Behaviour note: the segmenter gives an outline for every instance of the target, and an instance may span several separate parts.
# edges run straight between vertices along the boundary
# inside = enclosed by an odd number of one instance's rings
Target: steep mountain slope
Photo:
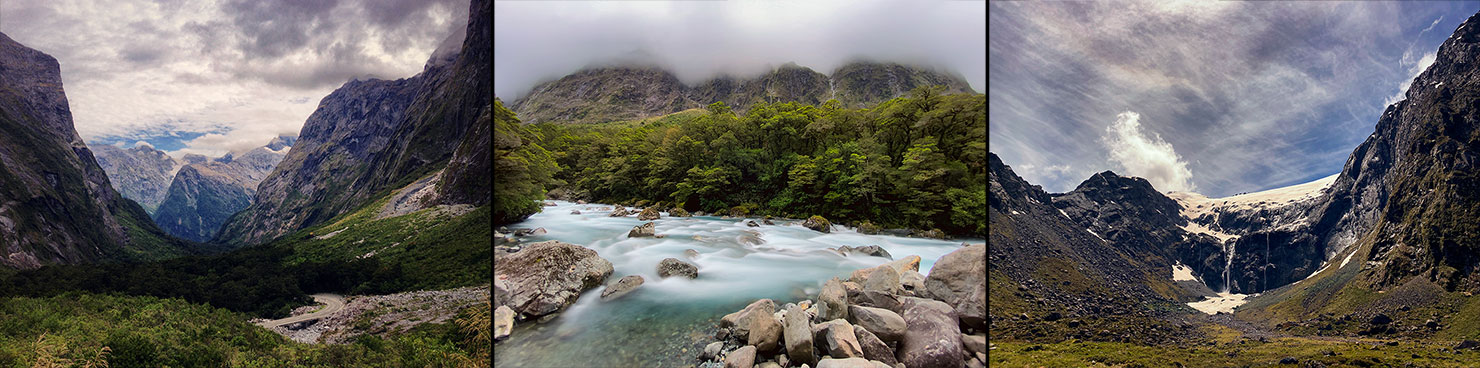
[[[237,157],[230,155],[208,162],[185,165],[173,179],[167,196],[153,217],[160,227],[172,235],[196,241],[208,241],[230,216],[249,205],[258,185],[286,155],[287,147],[284,142],[275,141],[273,145],[256,148]],[[280,147],[278,151],[272,150],[271,146]]]
[[[171,180],[175,173],[185,162],[175,159],[164,152],[148,146],[141,146],[125,149],[110,145],[92,147],[99,166],[105,171],[114,187],[121,195],[138,203],[152,215],[163,201],[168,191]]]
[[[0,33],[0,255],[0,265],[13,268],[35,268],[45,264],[157,258],[190,253],[186,245],[164,235],[149,219],[142,207],[118,194],[88,148],[75,130],[61,81],[58,62],[50,56],[19,44]]]
[[[323,99],[319,107],[305,124],[298,141],[288,155],[260,185],[251,205],[230,218],[216,235],[213,241],[246,244],[257,244],[300,229],[320,223],[370,203],[386,193],[443,168],[452,157],[469,129],[491,104],[491,86],[488,82],[489,70],[491,27],[487,19],[492,5],[486,1],[472,1],[466,35],[461,42],[446,42],[443,46],[460,47],[456,53],[438,49],[418,76],[394,81],[373,80],[349,82]]]
[[[683,85],[673,74],[654,66],[603,67],[583,70],[534,87],[531,92],[510,104],[511,109],[525,122],[591,123],[643,119],[705,106],[721,100],[741,114],[756,103],[794,101],[818,106],[830,99],[837,99],[846,107],[862,108],[905,95],[913,88],[924,85],[944,85],[946,93],[968,93],[973,92],[959,75],[950,75],[926,69],[891,63],[856,62],[845,65],[829,76],[793,63],[787,63],[758,76],[746,78],[723,76],[690,86]]]

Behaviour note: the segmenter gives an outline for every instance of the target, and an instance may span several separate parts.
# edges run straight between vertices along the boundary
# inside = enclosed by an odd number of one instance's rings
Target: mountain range
[[[587,123],[638,119],[659,116],[694,108],[702,108],[714,102],[723,102],[738,112],[743,112],[757,102],[798,102],[817,106],[835,98],[843,107],[862,108],[905,95],[917,86],[945,85],[944,93],[974,92],[959,74],[893,63],[856,62],[843,65],[829,76],[790,62],[758,76],[748,78],[724,76],[708,80],[693,86],[685,85],[673,73],[656,66],[617,66],[584,69],[556,80],[537,85],[528,93],[508,105],[525,123],[553,122],[568,123]]]

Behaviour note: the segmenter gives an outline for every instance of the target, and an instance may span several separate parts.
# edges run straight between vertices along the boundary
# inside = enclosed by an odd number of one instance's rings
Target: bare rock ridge
[[[817,105],[836,98],[842,106],[853,108],[865,107],[904,95],[917,86],[940,85],[947,87],[944,93],[975,93],[959,75],[891,63],[855,62],[843,66],[828,76],[790,62],[755,78],[720,77],[691,86],[685,85],[670,72],[652,66],[629,66],[586,69],[538,86],[509,105],[524,122],[586,123],[638,119],[704,107],[713,102],[722,101],[740,113],[759,102],[796,102]]]
[[[91,151],[75,130],[60,76],[60,67],[55,58],[20,44],[0,33],[0,263],[3,267],[29,269],[48,264],[71,264],[108,260],[139,260],[187,254],[191,252],[185,244],[169,238],[151,222],[141,206],[117,193]]]
[[[312,226],[365,205],[416,180],[443,170],[438,182],[451,185],[436,188],[437,195],[423,205],[464,203],[476,205],[486,203],[490,192],[485,182],[487,159],[478,160],[488,151],[478,148],[490,141],[487,117],[492,101],[490,61],[491,57],[491,2],[477,0],[470,2],[470,18],[459,49],[454,53],[445,49],[434,53],[422,72],[413,77],[391,81],[373,79],[350,81],[321,100],[318,109],[308,118],[292,150],[260,184],[250,206],[229,218],[213,238],[213,242],[245,245],[262,243],[302,228]]]
[[[97,145],[92,147],[98,163],[108,176],[117,191],[123,196],[139,203],[151,216],[164,200],[175,172],[186,163],[176,159],[164,152],[149,146],[138,146],[126,149],[110,145]]]
[[[285,156],[290,143],[279,136],[267,146],[256,148],[239,156],[228,155],[214,160],[186,165],[174,176],[167,195],[153,217],[157,225],[174,236],[201,242],[208,241],[229,217],[249,205],[258,185]]]

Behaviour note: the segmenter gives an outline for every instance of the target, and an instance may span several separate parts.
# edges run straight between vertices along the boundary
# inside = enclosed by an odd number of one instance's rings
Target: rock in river
[[[556,241],[545,241],[531,244],[519,253],[495,256],[494,304],[501,306],[508,306],[516,312],[532,317],[545,315],[559,310],[575,302],[582,291],[600,286],[613,271],[612,264],[598,255],[596,251],[578,245]]]
[[[813,215],[803,222],[803,226],[809,229],[829,234],[831,226],[830,222],[821,216]]]
[[[756,359],[756,347],[747,345],[729,353],[725,360],[725,368],[752,368]]]
[[[814,348],[811,322],[805,310],[799,306],[794,306],[788,310],[784,318],[784,343],[787,354],[791,361],[798,363],[811,363],[816,361],[813,348]]]
[[[639,275],[629,275],[623,277],[611,284],[601,293],[601,300],[610,300],[618,298],[629,293],[642,285],[645,281],[643,277]]]
[[[954,309],[945,303],[937,300],[909,297],[905,297],[902,302],[903,316],[908,327],[904,337],[899,344],[896,354],[900,362],[909,367],[958,367],[962,364],[963,352],[960,329]]]
[[[856,306],[850,306],[849,320],[864,327],[884,341],[895,342],[902,339],[907,329],[905,321],[901,316],[892,311],[880,308]]]
[[[509,336],[513,328],[515,311],[506,306],[499,306],[494,313],[494,340],[500,340]]]
[[[657,271],[659,276],[665,278],[672,276],[682,276],[693,279],[698,277],[697,267],[692,264],[673,258],[665,258],[658,264]]]
[[[652,222],[648,222],[638,226],[635,226],[628,234],[629,238],[644,237],[653,237],[655,233],[655,224]]]
[[[639,220],[646,221],[656,220],[660,218],[660,211],[655,207],[648,207],[640,212],[637,217]]]
[[[974,327],[980,330],[985,330],[986,303],[985,291],[986,285],[986,247],[983,242],[958,249],[941,257],[934,265],[925,281],[926,295],[954,306],[963,324]]]

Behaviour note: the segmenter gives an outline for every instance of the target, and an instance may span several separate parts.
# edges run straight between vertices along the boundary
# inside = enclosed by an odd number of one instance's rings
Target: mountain
[[[284,157],[288,149],[289,141],[279,137],[267,146],[259,147],[235,157],[230,154],[218,159],[200,163],[194,163],[183,166],[173,178],[168,194],[153,217],[156,224],[169,233],[182,238],[203,242],[209,240],[229,217],[249,205],[258,185]]]
[[[462,182],[463,178],[449,178],[445,171],[465,140],[490,140],[476,135],[481,116],[491,109],[491,26],[488,20],[492,5],[486,1],[471,1],[470,19],[461,43],[452,35],[432,56],[422,72],[410,78],[391,81],[373,79],[350,81],[320,101],[319,108],[308,118],[292,150],[260,184],[250,206],[228,219],[214,238],[215,243],[257,244],[328,220],[370,204],[422,178],[440,174],[439,181]],[[490,194],[465,193],[459,199],[477,201],[476,197],[486,197]],[[488,174],[457,169],[453,172],[484,177]],[[415,207],[432,205],[426,201],[418,201]],[[470,167],[466,162],[451,167]]]
[[[756,103],[793,101],[818,106],[830,99],[837,99],[844,107],[863,108],[903,95],[918,86],[941,85],[946,87],[944,93],[973,93],[961,76],[892,63],[856,62],[842,66],[830,76],[790,62],[756,77],[745,78],[722,76],[691,86],[684,85],[672,73],[655,66],[623,66],[585,69],[556,80],[536,86],[528,93],[508,106],[525,122],[589,123],[647,118],[702,107],[720,100],[741,113]]]
[[[93,148],[96,160],[107,175],[117,191],[122,195],[139,203],[151,216],[164,200],[174,173],[186,163],[175,159],[164,152],[149,146],[138,146],[126,149],[110,145],[98,145]]]
[[[118,193],[88,147],[75,130],[60,76],[60,67],[55,58],[20,44],[0,33],[0,255],[0,265],[11,268],[36,268],[46,264],[70,264],[110,260],[137,260],[176,256],[193,252],[187,244],[170,238],[154,225],[142,207]]]

